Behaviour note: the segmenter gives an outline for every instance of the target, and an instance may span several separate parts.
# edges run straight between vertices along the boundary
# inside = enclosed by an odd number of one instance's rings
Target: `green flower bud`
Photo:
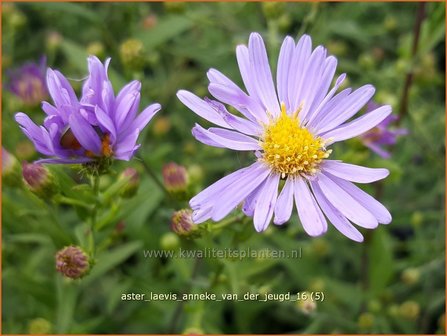
[[[29,322],[28,331],[29,334],[38,334],[36,335],[48,334],[52,333],[52,324],[47,320],[43,318],[35,318]]]
[[[400,305],[399,310],[399,315],[404,318],[410,320],[415,320],[419,317],[420,311],[420,307],[418,303],[414,301],[409,300]]]
[[[171,127],[171,123],[169,118],[161,116],[160,116],[156,118],[156,119],[153,123],[153,127],[152,127],[154,135],[160,137],[166,135],[170,131]]]
[[[168,1],[170,2],[163,2],[164,6],[166,11],[170,13],[177,13],[179,14],[184,13],[184,12],[186,8],[186,3],[184,2],[172,2]]]
[[[194,165],[189,166],[187,170],[188,176],[189,176],[190,184],[195,185],[197,185],[201,183],[204,175],[202,167],[196,164],[192,164]]]
[[[189,327],[184,330],[182,334],[185,335],[203,335],[204,333],[204,332],[201,328],[197,327]]]
[[[289,29],[292,23],[292,20],[289,14],[288,13],[284,13],[279,17],[277,21],[279,30],[284,33],[288,32]]]
[[[163,235],[160,240],[160,245],[162,249],[167,251],[174,250],[178,249],[180,245],[180,241],[178,236],[172,232],[168,232]]]
[[[46,45],[49,50],[54,52],[55,51],[59,48],[61,44],[63,39],[61,35],[57,32],[53,31],[49,33],[46,38]]]
[[[263,2],[262,4],[262,8],[264,15],[267,19],[275,19],[281,16],[284,12],[284,4],[280,2]]]
[[[68,246],[57,252],[55,259],[56,259],[56,270],[62,274],[66,277],[73,279],[79,279],[86,275],[90,268],[89,262],[89,258],[85,252],[81,248],[77,246]]]
[[[103,58],[105,55],[105,50],[104,45],[100,42],[98,41],[97,41],[90,43],[87,47],[87,53],[90,55],[94,55],[100,58]]]
[[[8,152],[2,147],[2,180],[4,184],[13,187],[18,187],[22,185],[22,171],[21,166],[17,160],[13,155]]]
[[[137,170],[131,167],[124,169],[119,178],[121,181],[125,180],[128,182],[121,188],[120,192],[120,196],[124,198],[130,198],[134,196],[137,192],[140,184],[140,176]]]
[[[28,163],[24,162],[22,165],[22,169],[23,181],[25,182],[25,186],[32,192],[38,196],[44,199],[51,199],[59,190],[57,182],[55,178],[48,168],[41,164],[33,163]]]
[[[374,326],[375,320],[374,315],[370,313],[363,313],[359,316],[358,321],[358,325],[361,330],[369,330]]]
[[[371,312],[375,313],[379,313],[382,309],[382,303],[381,305],[380,301],[373,299],[368,302],[368,310]]]
[[[407,285],[412,285],[417,284],[420,278],[420,271],[416,268],[409,268],[404,270],[401,276],[402,281]]]
[[[143,43],[139,40],[135,39],[128,39],[121,44],[119,51],[121,60],[124,66],[129,69],[137,71],[142,69],[145,64],[145,54],[144,47]]]

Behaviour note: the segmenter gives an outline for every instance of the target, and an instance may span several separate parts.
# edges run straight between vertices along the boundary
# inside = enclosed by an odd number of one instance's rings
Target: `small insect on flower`
[[[47,115],[42,126],[38,126],[23,112],[16,113],[15,118],[25,134],[34,144],[37,151],[49,157],[38,161],[48,163],[90,163],[113,159],[129,161],[140,146],[136,142],[140,132],[160,109],[160,105],[156,103],[148,106],[143,112],[137,115],[140,103],[140,96],[141,82],[133,81],[122,88],[116,96],[107,73],[110,58],[103,64],[94,56],[89,56],[88,61],[89,75],[83,86],[82,95],[79,101],[69,82],[58,70],[47,69],[47,83],[49,92],[53,100],[54,106],[46,102],[42,102],[42,109]]]
[[[371,98],[375,91],[374,86],[366,85],[354,90],[349,88],[337,93],[338,89],[346,77],[344,73],[336,79],[334,87],[329,89],[337,67],[336,57],[328,56],[325,47],[319,46],[312,50],[311,38],[304,34],[297,43],[289,36],[284,39],[279,55],[277,72],[276,89],[273,80],[263,40],[259,34],[251,33],[248,46],[239,45],[236,50],[238,64],[247,93],[215,68],[208,71],[209,91],[217,100],[201,99],[188,91],[180,90],[176,95],[184,104],[198,115],[219,126],[206,129],[197,124],[192,131],[196,139],[207,145],[241,151],[253,151],[257,159],[251,166],[241,169],[219,180],[191,199],[190,206],[194,210],[193,219],[197,224],[208,220],[219,221],[229,214],[238,204],[243,203],[242,211],[248,216],[252,216],[256,231],[265,231],[272,220],[278,226],[289,220],[295,203],[304,230],[311,236],[318,236],[327,232],[327,219],[343,234],[356,241],[363,242],[363,236],[350,222],[369,229],[391,222],[391,215],[384,206],[352,183],[370,183],[384,178],[390,173],[385,169],[372,169],[329,159],[333,151],[327,147],[334,143],[358,136],[382,122],[391,112],[391,106],[382,106],[367,114],[351,121],[350,120]],[[234,115],[227,110],[224,104],[228,104],[237,110],[242,116]],[[284,187],[280,188],[280,180],[284,180]]]

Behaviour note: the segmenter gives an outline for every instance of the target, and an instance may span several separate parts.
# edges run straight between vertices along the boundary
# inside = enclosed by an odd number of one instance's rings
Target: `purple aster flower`
[[[396,144],[398,136],[406,135],[408,134],[408,130],[404,128],[400,128],[394,129],[390,128],[390,125],[396,122],[399,118],[398,116],[390,114],[381,122],[375,127],[365,133],[361,136],[361,140],[365,146],[366,146],[383,158],[387,159],[390,158],[391,154],[390,152],[383,148],[383,146],[392,146]],[[366,113],[373,111],[381,106],[373,101],[370,101],[366,106]]]
[[[305,231],[313,237],[327,232],[327,219],[343,234],[356,241],[363,241],[363,236],[351,223],[370,229],[391,222],[391,215],[383,205],[352,183],[370,183],[384,178],[390,173],[385,169],[373,169],[328,159],[333,150],[327,148],[334,143],[358,136],[379,124],[391,113],[391,106],[383,106],[354,120],[350,120],[373,96],[375,89],[369,84],[356,90],[348,89],[336,93],[344,79],[345,73],[338,77],[333,88],[329,90],[336,69],[337,61],[333,56],[328,56],[325,48],[319,46],[312,50],[310,36],[304,35],[296,45],[292,37],[286,37],[281,48],[278,61],[276,90],[273,80],[263,40],[259,34],[253,33],[250,37],[248,47],[240,44],[236,50],[238,65],[248,94],[216,69],[208,70],[209,91],[218,101],[207,99],[203,100],[189,92],[181,90],[176,94],[184,104],[200,116],[219,126],[206,129],[197,124],[191,132],[201,142],[211,146],[228,148],[239,151],[253,151],[257,159],[254,163],[227,176],[213,184],[191,199],[190,204],[194,211],[193,219],[196,224],[211,219],[219,222],[241,203],[243,212],[253,218],[255,230],[265,231],[272,219],[278,226],[289,220],[295,203],[299,217]],[[234,115],[227,110],[224,104],[228,104],[240,112],[241,116]]]
[[[136,80],[128,84],[115,96],[107,71],[110,59],[106,60],[104,66],[94,55],[88,58],[89,75],[84,84],[80,101],[67,79],[57,70],[48,69],[47,74],[48,89],[55,105],[46,102],[42,102],[42,108],[47,115],[42,126],[38,126],[24,113],[17,113],[15,118],[28,138],[34,143],[36,150],[51,158],[40,160],[40,162],[53,163],[84,163],[106,159],[130,160],[139,146],[136,142],[140,132],[160,109],[160,105],[156,103],[149,106],[138,115],[141,83]]]
[[[46,58],[42,57],[39,63],[29,62],[16,69],[12,70],[8,73],[9,80],[9,84],[7,87],[9,91],[19,98],[24,104],[32,106],[39,104],[40,102],[48,97],[48,93],[45,80]]]

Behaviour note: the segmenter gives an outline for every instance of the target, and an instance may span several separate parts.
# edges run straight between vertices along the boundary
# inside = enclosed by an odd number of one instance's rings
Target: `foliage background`
[[[391,210],[394,222],[367,234],[367,242],[360,244],[350,241],[331,228],[324,237],[314,239],[305,235],[295,215],[287,226],[270,228],[265,234],[255,234],[251,223],[236,223],[197,241],[178,239],[170,234],[169,221],[172,212],[187,204],[169,200],[144,171],[141,161],[135,159],[129,164],[142,172],[140,191],[113,217],[114,223],[124,222],[124,231],[114,235],[114,226],[107,232],[114,237],[100,255],[92,273],[81,281],[67,282],[54,270],[54,254],[61,248],[82,238],[82,226],[75,211],[69,206],[47,205],[26,190],[2,186],[2,318],[3,333],[51,332],[56,333],[177,333],[188,331],[214,333],[444,333],[445,279],[444,173],[445,151],[445,51],[445,6],[441,3],[427,3],[417,54],[412,56],[413,27],[419,3],[122,3],[2,3],[2,58],[3,84],[7,83],[6,71],[46,54],[48,66],[59,69],[70,78],[81,79],[86,73],[86,55],[94,52],[102,59],[111,55],[112,81],[117,88],[134,78],[142,80],[142,104],[159,101],[164,107],[141,136],[140,156],[160,177],[162,165],[172,160],[193,169],[198,177],[195,188],[199,189],[251,161],[252,156],[200,145],[192,137],[189,130],[199,119],[176,99],[175,92],[182,87],[202,96],[207,94],[206,70],[213,66],[240,84],[234,50],[237,44],[246,43],[250,32],[257,31],[264,36],[273,66],[282,38],[287,34],[297,38],[304,32],[312,35],[313,45],[324,44],[339,60],[338,74],[346,72],[353,88],[371,82],[377,89],[376,102],[392,104],[398,114],[405,75],[413,70],[414,78],[408,101],[409,107],[401,123],[411,134],[400,139],[390,160],[381,159],[356,140],[335,147],[333,157],[373,167],[388,167],[392,173],[382,186],[367,189],[372,193],[380,192],[381,201]],[[326,298],[310,315],[291,302],[190,302],[180,306],[177,302],[121,302],[121,293],[188,292],[210,291],[218,293],[323,291]],[[143,257],[143,249],[208,246],[227,247],[231,244],[243,248],[302,249],[302,259],[249,260],[205,259],[201,261]],[[13,94],[3,91],[2,108],[2,145],[22,161],[39,158],[13,120],[13,114],[20,110],[33,115],[35,120],[43,117],[38,108],[25,107]],[[143,51],[130,50],[122,45],[129,37],[142,41]],[[104,189],[127,164],[116,163],[111,176],[102,179]],[[67,167],[53,167],[57,172],[76,179],[76,174]],[[80,80],[71,82],[79,90]]]

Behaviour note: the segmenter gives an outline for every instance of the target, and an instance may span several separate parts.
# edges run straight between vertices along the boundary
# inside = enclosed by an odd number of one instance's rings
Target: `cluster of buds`
[[[55,259],[56,259],[56,270],[65,276],[72,279],[78,279],[83,277],[88,272],[90,267],[89,263],[89,259],[87,255],[80,247],[74,246],[68,246],[57,252]]]

